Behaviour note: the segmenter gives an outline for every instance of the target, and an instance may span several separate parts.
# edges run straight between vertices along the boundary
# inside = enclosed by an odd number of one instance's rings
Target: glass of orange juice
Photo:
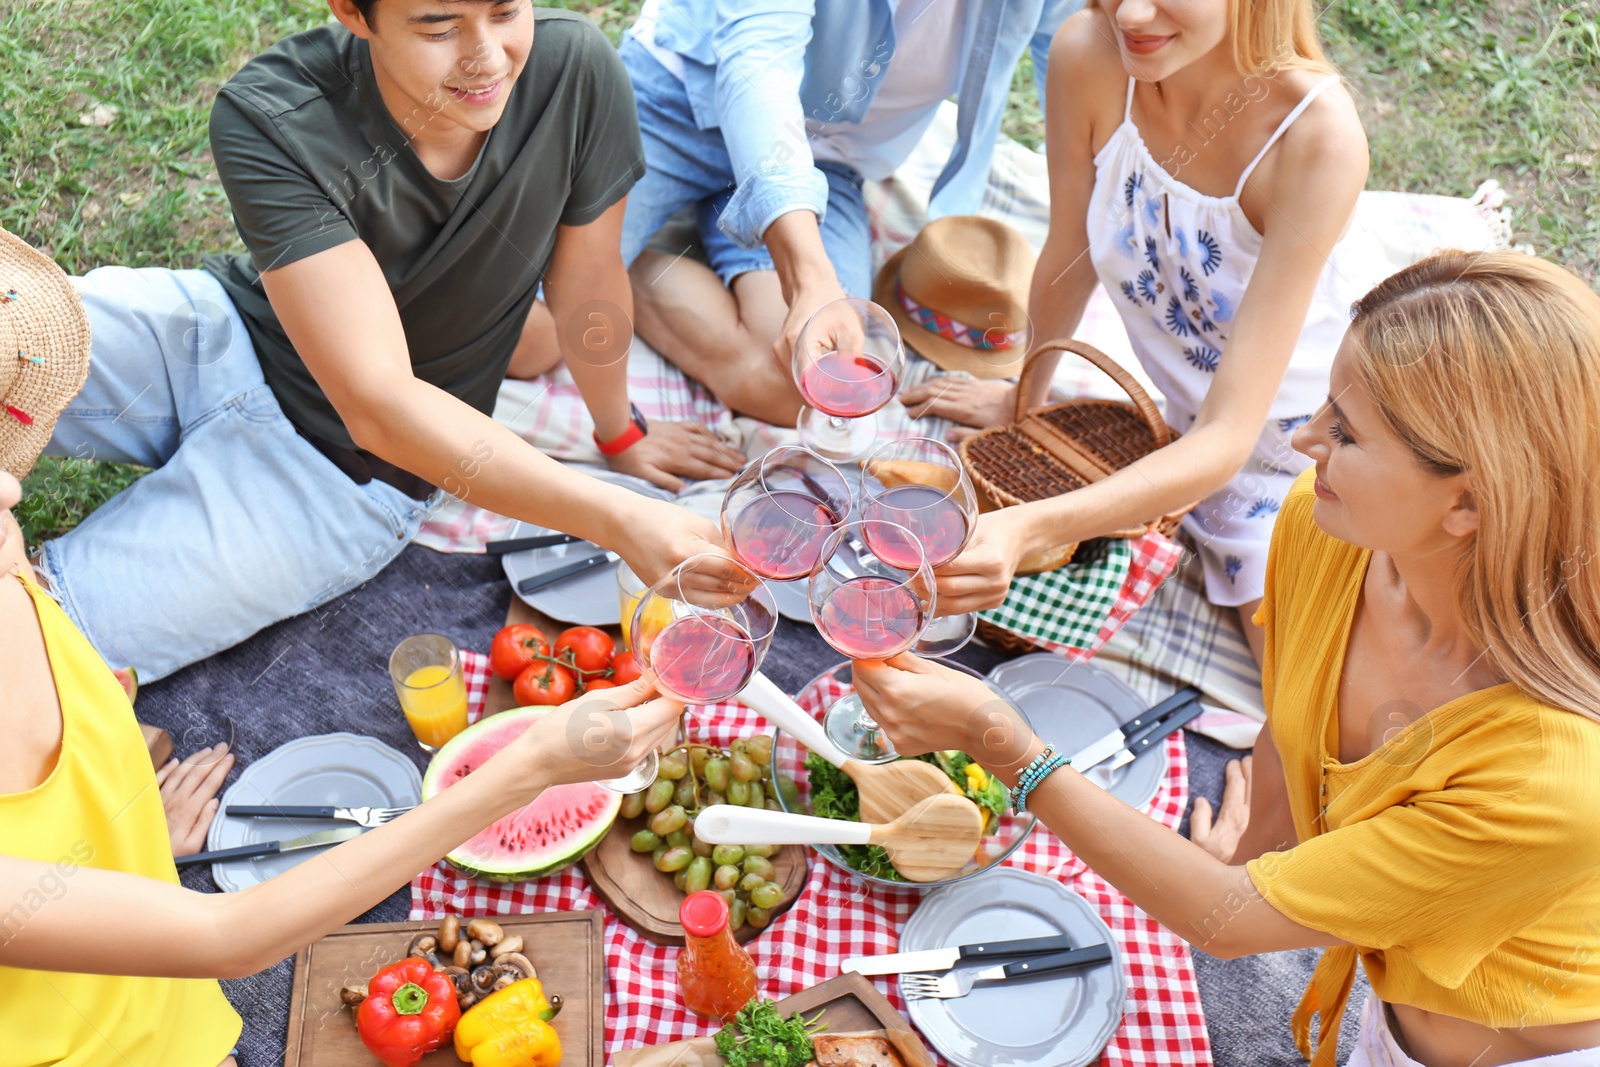
[[[432,752],[466,728],[468,704],[463,667],[459,650],[448,638],[439,634],[426,633],[409,637],[396,646],[389,659],[389,670],[401,708],[419,743],[426,750]]]
[[[641,581],[628,566],[626,562],[619,562],[616,573],[623,645],[631,650],[631,622],[637,606],[649,588],[647,584]]]

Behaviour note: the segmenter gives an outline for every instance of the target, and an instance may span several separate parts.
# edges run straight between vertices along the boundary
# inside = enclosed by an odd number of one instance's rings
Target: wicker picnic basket
[[[1179,435],[1166,424],[1151,397],[1126,370],[1095,347],[1066,338],[1042,344],[1028,355],[1021,373],[1015,419],[1011,426],[991,428],[965,439],[958,450],[979,495],[983,511],[1046,499],[1089,485],[1169,443]],[[1054,350],[1080,355],[1113,379],[1132,400],[1080,399],[1047,405],[1028,411],[1026,405],[1036,378],[1042,371],[1041,355]],[[1030,574],[1058,568],[1070,562],[1078,546],[1072,542],[1024,559],[1017,574]],[[1153,530],[1171,536],[1192,505],[1137,526],[1112,532],[1103,536],[1135,539]],[[980,619],[979,633],[987,640],[1011,651],[1034,647],[1016,635]]]

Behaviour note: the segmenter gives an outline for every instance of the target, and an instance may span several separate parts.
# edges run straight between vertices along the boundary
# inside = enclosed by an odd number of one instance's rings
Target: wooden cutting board
[[[907,1021],[867,979],[855,974],[843,974],[777,1002],[776,1007],[785,1017],[801,1012],[810,1019],[820,1009],[827,1032],[837,1034],[878,1030],[893,1032],[893,1040],[909,1067],[931,1067],[933,1061],[921,1039]],[[623,1050],[612,1057],[612,1067],[631,1067],[637,1060],[650,1056],[649,1050]]]
[[[900,1032],[908,1035],[913,1048],[922,1052],[929,1067],[933,1062],[920,1038],[907,1020],[867,978],[852,973],[840,975],[777,1002],[778,1009],[786,1016],[803,1011],[809,1018],[819,1009],[826,1009],[822,1018],[830,1032],[839,1033],[877,1029]]]
[[[648,940],[660,944],[682,946],[686,940],[677,916],[685,895],[677,889],[671,876],[655,870],[650,854],[634,853],[628,845],[634,832],[646,827],[647,816],[629,820],[619,818],[598,846],[580,861],[592,886],[621,919]],[[775,882],[783,887],[784,898],[772,911],[773,917],[793,906],[807,880],[807,854],[804,846],[788,845],[773,860]],[[764,932],[746,923],[734,936],[742,943]]]
[[[356,1031],[353,1009],[342,1006],[338,992],[347,981],[365,981],[381,967],[404,958],[409,941],[418,933],[438,931],[438,921],[346,925],[296,954],[284,1067],[379,1067],[379,1061],[367,1051]],[[603,1067],[605,1060],[604,1001],[608,986],[603,940],[603,912],[596,911],[490,916],[509,934],[519,934],[525,939],[523,952],[534,965],[547,996],[560,993],[565,1003],[553,1023],[562,1044],[562,1067]],[[422,1060],[422,1067],[460,1066],[449,1042]]]

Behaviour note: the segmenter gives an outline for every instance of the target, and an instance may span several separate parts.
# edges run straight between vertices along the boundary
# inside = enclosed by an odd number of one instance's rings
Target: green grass
[[[75,274],[106,264],[193,267],[205,252],[237,246],[225,198],[208,154],[207,120],[214,91],[250,56],[281,36],[325,21],[328,8],[316,0],[35,0],[7,5],[0,40],[0,174],[8,175],[9,191],[0,201],[0,222]],[[139,475],[137,467],[44,459],[26,481],[18,519],[30,543],[65,531]],[[109,126],[85,125],[80,119],[98,106],[116,110]]]
[[[195,267],[205,252],[239,246],[207,148],[206,119],[215,89],[252,55],[285,34],[322,23],[329,17],[323,0],[34,0],[7,4],[0,41],[0,171],[12,184],[0,202],[0,221],[76,274],[106,263]],[[1373,149],[1372,187],[1468,195],[1483,178],[1496,177],[1512,193],[1519,239],[1595,282],[1600,267],[1600,0],[1331,0],[1320,18],[1331,56],[1351,79]],[[28,480],[19,518],[30,541],[68,529],[138,474],[137,469],[45,459]],[[1014,78],[1003,130],[1031,148],[1043,143],[1030,59],[1025,57]],[[588,13],[615,41],[636,16],[639,0],[557,2]],[[116,109],[109,127],[81,124],[98,105]]]
[[[1369,187],[1466,195],[1484,178],[1495,177],[1511,193],[1519,240],[1595,283],[1600,276],[1600,75],[1600,5],[1592,0],[1558,3],[1547,0],[1334,0],[1321,20],[1331,57],[1352,80],[1371,145],[1373,164]]]

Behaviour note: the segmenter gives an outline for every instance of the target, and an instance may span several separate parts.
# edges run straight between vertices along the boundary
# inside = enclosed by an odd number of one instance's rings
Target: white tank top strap
[[[1237,183],[1234,198],[1239,197],[1250,175],[1275,143],[1323,91],[1341,80],[1339,74],[1331,74],[1312,86],[1302,98],[1283,120],[1251,162],[1246,167]]]
[[[1131,108],[1133,100],[1136,83],[1136,79],[1131,76],[1128,80],[1128,87],[1126,97],[1124,117],[1124,123],[1131,121]]]

